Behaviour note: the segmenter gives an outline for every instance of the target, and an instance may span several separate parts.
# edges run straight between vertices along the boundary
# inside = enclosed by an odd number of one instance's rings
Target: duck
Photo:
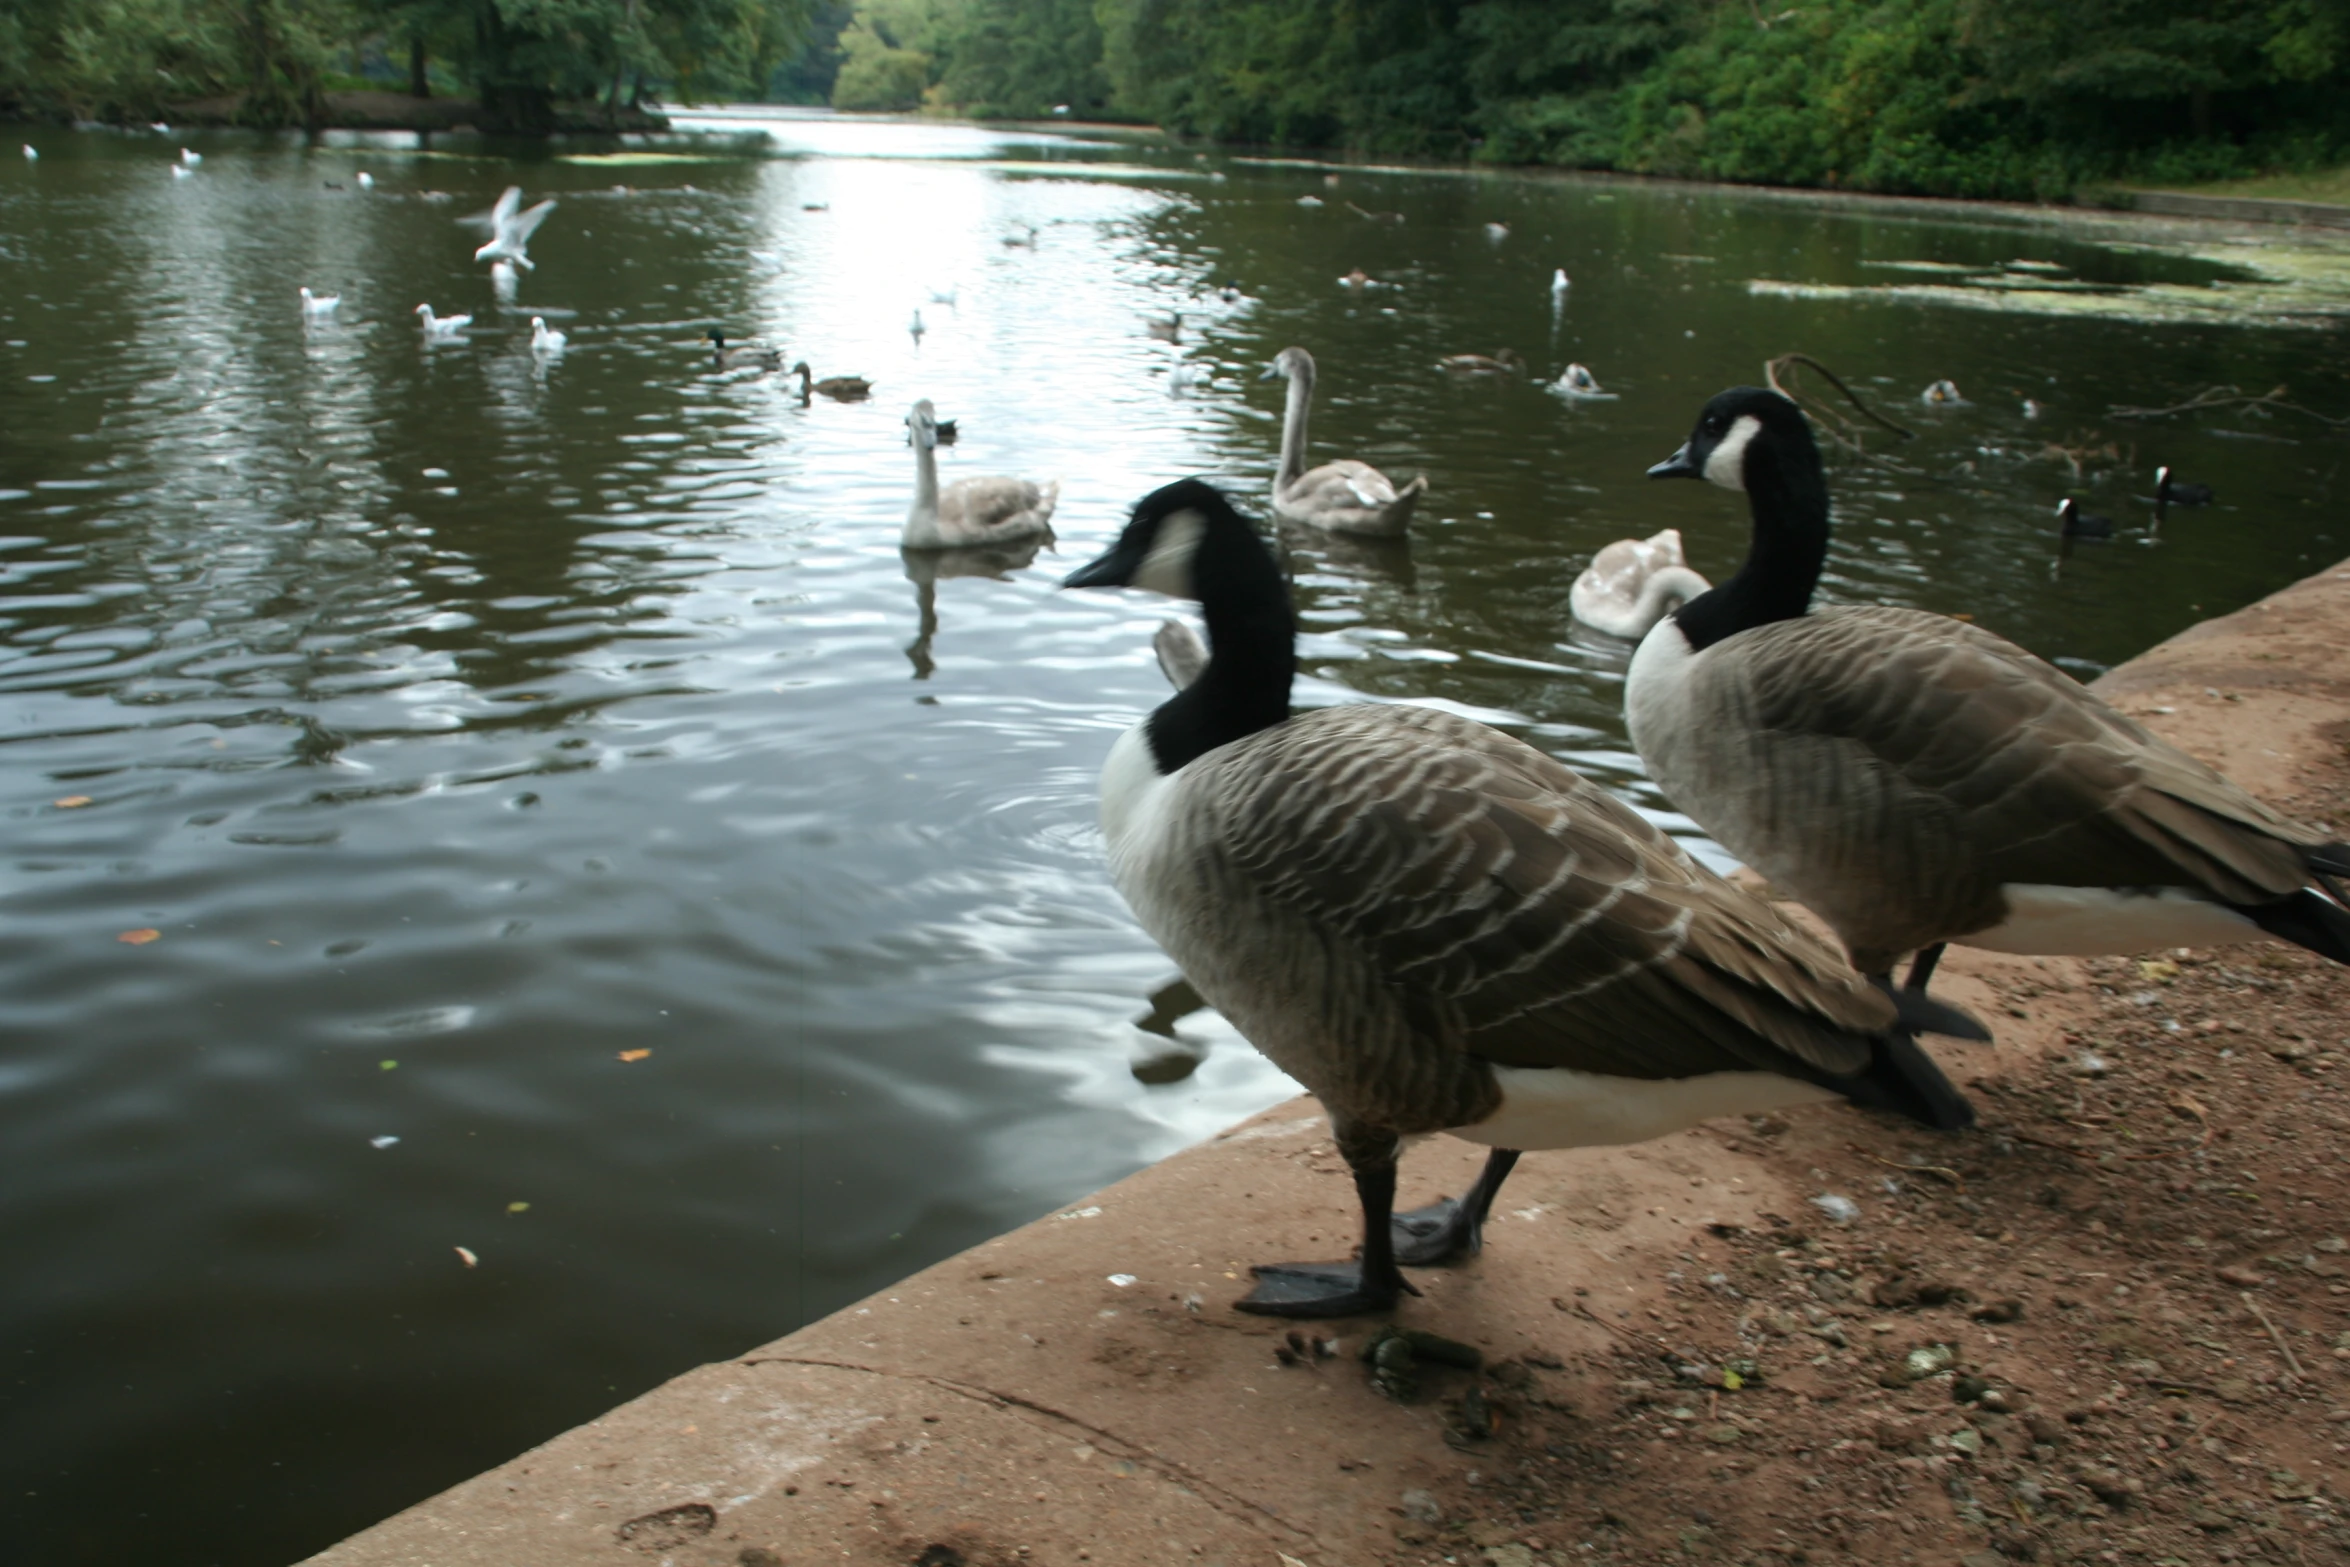
[[[1316,373],[1315,362],[1307,350],[1294,346],[1282,349],[1262,378],[1287,377],[1288,383],[1280,459],[1270,496],[1275,517],[1335,532],[1391,538],[1405,534],[1418,498],[1428,485],[1424,473],[1400,488],[1377,469],[1363,462],[1340,458],[1308,470],[1304,467],[1309,413]]]
[[[1363,1239],[1354,1261],[1257,1264],[1243,1312],[1306,1319],[1389,1312],[1409,1289],[1399,1265],[1431,1266],[1476,1252],[1492,1202],[1524,1149],[1634,1144],[1720,1116],[1845,1099],[1945,1130],[1970,1125],[1974,1112],[1915,1039],[1925,1026],[1981,1037],[1965,1015],[1872,985],[1771,905],[1707,870],[1632,808],[1542,751],[1474,720],[1423,706],[1367,702],[1292,712],[1296,619],[1281,570],[1256,528],[1210,483],[1187,478],[1145,496],[1107,553],[1068,577],[1068,588],[1135,587],[1197,602],[1207,628],[1208,660],[1196,678],[1114,742],[1101,774],[1101,825],[1112,878],[1140,924],[1257,1050],[1319,1097],[1354,1182]],[[1441,1130],[1491,1150],[1469,1192],[1405,1214],[1394,1211],[1401,1140]]]
[[[527,245],[537,229],[558,204],[552,199],[543,200],[526,209],[520,207],[522,192],[520,186],[507,186],[487,214],[466,220],[478,227],[487,226],[492,237],[473,253],[476,261],[506,259],[524,270],[536,270],[527,255]]]
[[[2057,507],[2060,537],[2067,540],[2110,541],[2114,534],[2114,525],[2110,517],[2081,513],[2076,500],[2068,496]]]
[[[910,551],[995,546],[1035,539],[1051,542],[1050,520],[1057,505],[1059,480],[1043,484],[1011,477],[992,476],[961,479],[941,490],[936,469],[937,421],[932,403],[927,398],[914,404],[907,421],[917,467],[916,492],[903,533],[902,546]]]
[[[1752,516],[1752,549],[1736,575],[1663,619],[1638,646],[1626,679],[1626,713],[1634,745],[1661,792],[1729,851],[1824,919],[1862,973],[1883,979],[1903,953],[1916,953],[1905,986],[1922,991],[1947,943],[2021,954],[2113,954],[2274,938],[2350,963],[2350,918],[2330,878],[2350,875],[2350,848],[2284,816],[2215,770],[2147,731],[2061,671],[1991,631],[1928,611],[1872,605],[1810,608],[1829,542],[1829,493],[1817,446],[1801,410],[1778,392],[1737,386],[1709,400],[1684,446],[1648,471],[1652,478],[1701,478],[1746,495]]]
[[[1145,326],[1147,334],[1154,339],[1170,343],[1180,343],[1183,317],[1180,312],[1173,312],[1167,317],[1146,319]]]
[[[1024,248],[1032,250],[1036,248],[1039,235],[1039,229],[1034,224],[1024,224],[1025,233],[1021,235],[1003,235],[1001,242],[1005,248]]]
[[[1603,390],[1594,373],[1587,367],[1579,363],[1569,363],[1555,382],[1550,383],[1548,389],[1569,399],[1584,400],[1614,400],[1616,395]]]
[[[951,309],[958,307],[959,285],[942,290],[934,288],[927,290],[931,303],[945,305]]]
[[[918,306],[912,312],[908,327],[909,333],[918,347],[921,339],[928,330]]]
[[[1928,406],[1957,406],[1965,404],[1966,400],[1952,381],[1948,379],[1939,379],[1930,385],[1920,396],[1920,402]]]
[[[753,342],[729,346],[720,327],[706,328],[705,337],[712,345],[712,366],[717,371],[749,370],[759,373],[775,371],[783,367],[780,350]]]
[[[446,317],[437,316],[428,303],[419,303],[414,312],[421,320],[425,341],[428,345],[459,341],[474,319],[470,313]]]
[[[298,291],[302,314],[309,319],[317,319],[327,317],[337,310],[341,302],[341,295],[323,296],[316,295],[308,286],[301,286]]]
[[[1448,372],[1458,374],[1489,375],[1517,374],[1523,370],[1523,364],[1511,349],[1503,347],[1490,356],[1472,353],[1465,353],[1443,356],[1438,362],[1438,367]]]
[[[2166,517],[2169,506],[2198,507],[2212,504],[2215,498],[2212,488],[2205,484],[2181,482],[2172,477],[2173,469],[2163,464],[2156,471],[2154,528],[2158,529]]]
[[[1620,539],[1602,548],[1571,586],[1569,602],[1572,618],[1606,634],[1637,643],[1669,612],[1712,588],[1707,579],[1686,565],[1680,531],[1669,527],[1645,539]]]
[[[1337,279],[1342,286],[1358,291],[1379,285],[1363,270],[1358,267]]]
[[[804,360],[792,364],[789,373],[800,377],[802,403],[808,402],[813,392],[838,401],[861,401],[869,396],[874,383],[864,377],[849,375],[830,377],[820,380],[813,379],[811,367]]]
[[[531,338],[530,345],[534,355],[545,357],[559,356],[566,350],[568,341],[567,332],[550,328],[542,316],[534,315],[531,319]]]

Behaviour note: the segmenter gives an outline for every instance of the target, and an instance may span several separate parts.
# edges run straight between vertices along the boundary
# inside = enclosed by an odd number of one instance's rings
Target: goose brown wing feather
[[[1635,812],[1555,760],[1497,731],[1429,709],[1363,706],[1303,715],[1202,760],[1192,800],[1214,817],[1208,832],[1258,895],[1309,918],[1329,941],[1357,949],[1423,1036],[1489,1061],[1657,1079],[1756,1068],[1825,1081],[1866,1068],[1875,1036],[1894,1025],[1892,1004],[1850,972],[1833,950],[1700,866]]]
[[[1745,689],[1712,693],[1752,717],[1757,751],[1771,752],[1777,787],[1812,800],[1836,798],[1855,864],[1866,861],[1870,882],[1918,890],[1945,904],[1972,904],[1977,918],[1947,928],[1977,929],[1997,918],[1996,887],[2010,881],[2092,886],[2196,885],[2229,902],[2284,896],[2306,883],[2303,850],[2324,843],[2323,835],[2289,821],[2212,769],[2149,733],[2055,668],[1989,632],[1935,614],[1894,608],[1852,608],[1778,622],[1740,634],[1757,640],[1742,655],[1713,664]]]

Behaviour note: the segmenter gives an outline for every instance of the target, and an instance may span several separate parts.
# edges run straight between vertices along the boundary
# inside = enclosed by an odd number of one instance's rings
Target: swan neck
[[[1314,384],[1314,370],[1309,363],[1300,363],[1293,368],[1288,378],[1280,460],[1276,478],[1276,492],[1285,489],[1304,473],[1310,403]]]
[[[913,443],[917,468],[915,494],[909,514],[905,539],[907,543],[918,545],[934,544],[938,537],[938,503],[939,491],[934,449],[917,437]]]

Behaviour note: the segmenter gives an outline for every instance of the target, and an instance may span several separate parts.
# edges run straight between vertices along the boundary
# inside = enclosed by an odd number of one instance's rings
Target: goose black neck
[[[1735,576],[1681,608],[1673,619],[1693,649],[1700,649],[1742,630],[1805,614],[1825,560],[1829,534],[1829,502],[1823,466],[1807,429],[1800,427],[1770,439],[1758,435],[1745,452],[1744,479],[1752,516],[1752,540],[1748,556]]]
[[[1295,621],[1286,585],[1267,547],[1237,513],[1211,518],[1193,561],[1195,585],[1205,622],[1211,657],[1196,681],[1152,712],[1146,731],[1159,772],[1168,775],[1211,750],[1287,720],[1290,715],[1290,692],[1295,670]]]

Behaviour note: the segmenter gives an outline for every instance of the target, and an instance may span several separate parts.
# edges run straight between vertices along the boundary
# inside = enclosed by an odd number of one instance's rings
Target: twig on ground
[[[1957,1171],[1948,1167],[1925,1164],[1915,1164],[1886,1159],[1870,1152],[1857,1144],[1847,1144],[1850,1150],[1875,1163],[1887,1168],[1913,1174],[1932,1174],[1946,1179],[1962,1193],[1965,1189],[1964,1177]]]
[[[2260,1305],[2249,1292],[2239,1292],[2239,1297],[2258,1319],[2266,1330],[2279,1351],[2289,1370],[2297,1380],[2306,1380],[2306,1374],[2280,1331]]]

